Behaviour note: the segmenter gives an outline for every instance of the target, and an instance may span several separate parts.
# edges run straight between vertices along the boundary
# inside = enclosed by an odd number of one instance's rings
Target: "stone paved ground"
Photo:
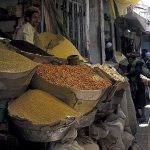
[[[150,115],[150,104],[149,106],[148,104],[149,108],[145,108],[146,117],[146,121],[144,123],[140,124],[139,125],[138,130],[136,136],[136,140],[141,147],[141,150],[150,150],[150,148],[148,148],[148,130],[147,132],[148,129],[147,124],[148,126],[148,122]],[[141,125],[145,125],[145,127],[140,127]]]

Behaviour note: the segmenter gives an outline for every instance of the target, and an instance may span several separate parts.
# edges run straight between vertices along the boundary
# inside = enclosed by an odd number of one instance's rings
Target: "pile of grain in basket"
[[[39,66],[37,70],[37,74],[44,79],[50,83],[58,86],[65,87],[82,90],[96,90],[105,88],[109,86],[110,84],[109,82],[105,80],[95,73],[95,71],[91,68],[85,65],[69,66],[71,65],[63,65],[59,66],[55,65],[44,64],[40,66]]]
[[[79,113],[72,108],[70,107],[53,96],[52,96],[47,93],[40,90],[30,90],[17,99],[9,103],[9,107],[8,108],[10,116],[17,117],[30,121],[34,124],[44,124],[42,125],[58,123],[60,121],[66,121],[64,120],[68,117],[79,117],[80,115],[80,113]]]
[[[36,66],[38,65],[38,64],[23,56],[17,53],[10,50],[10,48],[6,47],[8,46],[1,42],[0,43],[0,72],[8,72],[15,73],[24,72],[32,69]]]

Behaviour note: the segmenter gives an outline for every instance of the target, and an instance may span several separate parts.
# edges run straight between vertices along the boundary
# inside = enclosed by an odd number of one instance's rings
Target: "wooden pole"
[[[101,57],[101,63],[102,65],[105,61],[105,40],[104,25],[104,11],[103,4],[103,0],[99,0],[99,4],[100,16],[100,41],[101,49],[100,47]]]
[[[90,38],[89,29],[90,31],[89,27],[90,23],[90,20],[89,15],[90,17],[89,10],[89,0],[84,1],[86,2],[86,16],[85,20],[86,28],[85,26],[86,38],[86,49],[88,52],[89,55],[90,45]],[[88,56],[90,61],[91,63],[91,59],[90,56]]]
[[[41,0],[41,32],[44,32],[44,0]]]

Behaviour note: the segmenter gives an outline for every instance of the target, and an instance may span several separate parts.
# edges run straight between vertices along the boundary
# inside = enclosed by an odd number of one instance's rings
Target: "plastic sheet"
[[[126,15],[127,11],[127,8],[128,6],[137,4],[140,0],[115,0],[116,6],[117,4],[118,11],[120,16],[125,15]],[[115,5],[113,0],[109,0],[109,7],[111,15],[115,20],[116,18],[116,14],[114,5]]]
[[[116,0],[116,2],[123,4],[135,4],[139,2],[141,0]]]
[[[131,5],[137,4],[140,0],[115,0],[118,10],[120,15],[125,15],[127,12],[127,7]]]

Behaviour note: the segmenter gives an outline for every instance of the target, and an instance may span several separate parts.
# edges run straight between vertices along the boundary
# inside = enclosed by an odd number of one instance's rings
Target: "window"
[[[82,56],[86,56],[85,39],[85,5],[84,0],[62,0],[62,6],[64,25],[67,32],[68,37],[69,37],[72,42],[80,52]]]

